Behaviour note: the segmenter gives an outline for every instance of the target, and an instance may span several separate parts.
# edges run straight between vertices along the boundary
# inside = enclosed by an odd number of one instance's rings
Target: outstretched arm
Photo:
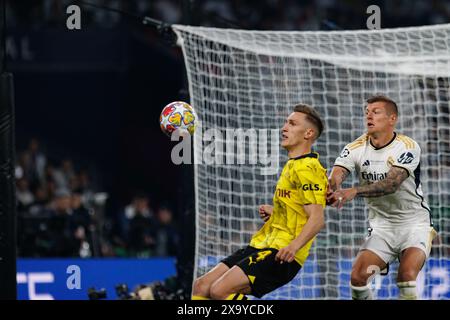
[[[331,191],[335,191],[341,188],[342,183],[343,183],[350,173],[350,171],[343,167],[339,166],[334,166],[329,177],[329,186],[331,190]]]
[[[356,186],[356,190],[357,196],[368,197],[377,197],[382,196],[396,192],[398,188],[405,179],[408,178],[408,173],[405,169],[398,167],[392,167],[389,171],[386,178],[384,180],[378,181],[372,184],[361,186]]]
[[[387,174],[387,177],[384,179],[368,185],[361,186],[357,186],[347,189],[342,189],[335,192],[334,197],[339,200],[333,203],[333,206],[338,206],[338,208],[341,208],[345,202],[351,201],[355,196],[368,197],[378,197],[394,193],[405,179],[408,177],[408,173],[406,169],[398,167],[392,167]]]
[[[339,166],[334,166],[329,177],[329,182],[327,192],[327,204],[329,204],[333,205],[338,201],[336,197],[335,196],[335,191],[341,189],[341,186],[350,173],[350,171],[343,167]]]

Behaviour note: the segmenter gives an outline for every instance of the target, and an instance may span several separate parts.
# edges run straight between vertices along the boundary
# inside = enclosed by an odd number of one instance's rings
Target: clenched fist
[[[259,214],[261,218],[264,222],[268,221],[273,211],[273,206],[265,204],[259,206]]]

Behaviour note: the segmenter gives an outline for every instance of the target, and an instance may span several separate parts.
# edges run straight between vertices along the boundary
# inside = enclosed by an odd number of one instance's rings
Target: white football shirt
[[[395,193],[378,197],[365,197],[369,212],[369,223],[371,227],[413,225],[417,226],[424,225],[432,226],[431,211],[423,196],[420,178],[420,158],[421,150],[417,142],[407,136],[395,133],[394,138],[385,146],[377,148],[372,145],[367,134],[365,134],[346,146],[336,160],[334,165],[343,167],[351,172],[355,169],[361,185],[371,184],[386,178],[388,172],[392,166],[404,168],[409,174],[408,178],[404,180]]]

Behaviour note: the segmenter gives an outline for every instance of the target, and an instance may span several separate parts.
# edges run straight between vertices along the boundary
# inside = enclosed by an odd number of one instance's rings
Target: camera
[[[125,284],[119,284],[115,286],[115,289],[117,297],[120,300],[139,300],[138,296],[133,292],[130,293],[127,285]]]
[[[96,300],[105,299],[107,298],[107,294],[106,289],[103,288],[99,290],[97,290],[93,287],[88,289],[88,296],[89,300]]]

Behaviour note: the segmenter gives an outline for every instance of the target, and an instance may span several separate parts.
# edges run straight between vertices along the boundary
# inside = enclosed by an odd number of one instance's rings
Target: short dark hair
[[[377,102],[384,102],[391,106],[391,110],[398,116],[398,108],[396,102],[387,96],[380,94],[379,95],[375,95],[370,97],[366,100],[367,104],[371,104]]]
[[[317,129],[317,135],[315,139],[319,138],[319,137],[323,131],[324,127],[324,124],[318,112],[312,107],[306,104],[298,104],[294,106],[294,112],[298,112],[302,113],[306,115],[306,119],[314,125]]]

